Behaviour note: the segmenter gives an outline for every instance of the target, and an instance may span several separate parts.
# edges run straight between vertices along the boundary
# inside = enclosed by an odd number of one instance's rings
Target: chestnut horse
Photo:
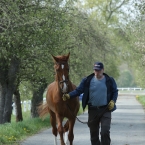
[[[40,112],[40,116],[43,117],[48,111],[50,115],[50,120],[52,127],[52,132],[55,137],[55,144],[57,144],[56,139],[57,134],[59,133],[60,137],[61,145],[65,145],[63,134],[64,133],[68,131],[68,135],[67,137],[71,145],[73,144],[74,135],[73,130],[76,118],[75,119],[74,115],[76,116],[80,106],[78,97],[70,99],[66,101],[63,101],[62,97],[64,93],[67,93],[75,89],[76,87],[69,79],[69,68],[68,61],[70,53],[68,55],[56,56],[52,56],[54,60],[55,80],[55,81],[50,84],[49,85],[47,90],[46,99],[46,104],[43,105],[43,109]],[[62,123],[64,118],[66,118],[68,119],[65,124],[64,127]],[[39,108],[42,108],[42,104],[41,107]],[[68,104],[69,108],[67,106]],[[68,109],[71,108],[71,110]]]

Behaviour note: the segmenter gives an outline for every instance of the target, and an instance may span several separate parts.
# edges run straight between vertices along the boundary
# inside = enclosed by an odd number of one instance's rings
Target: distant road
[[[131,95],[122,95],[118,97],[117,106],[118,109],[114,112],[112,114],[111,139],[112,141],[111,145],[145,145],[145,113],[142,107],[135,98],[135,96]],[[28,138],[20,144],[23,145],[54,145],[54,139],[50,129],[48,129]],[[83,124],[77,121],[76,122],[74,132],[75,137],[74,140],[74,144],[72,145],[91,145],[90,140],[89,130],[86,124]],[[83,121],[87,121],[87,112],[79,116],[79,119]],[[59,143],[59,136],[57,139]]]

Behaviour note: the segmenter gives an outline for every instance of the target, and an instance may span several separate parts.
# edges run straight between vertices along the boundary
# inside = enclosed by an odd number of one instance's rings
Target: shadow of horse
[[[80,106],[78,97],[67,100],[68,101],[63,101],[62,97],[64,93],[67,93],[75,89],[77,87],[70,81],[69,76],[69,68],[68,61],[70,53],[68,55],[56,56],[52,56],[54,60],[55,79],[52,83],[48,85],[46,97],[46,103],[39,106],[39,113],[40,117],[42,117],[47,116],[45,115],[49,113],[50,115],[50,120],[52,127],[52,132],[55,138],[55,144],[57,144],[56,137],[59,132],[61,145],[65,145],[66,141],[65,142],[63,136],[66,131],[67,135],[67,139],[69,140],[70,144],[71,145],[73,144],[74,135],[73,130],[76,118],[73,116],[77,116],[78,111]],[[67,118],[67,120],[64,126],[63,125],[62,121],[63,123],[64,118]],[[69,108],[67,106],[68,104]],[[70,107],[71,109],[71,110],[69,109]]]

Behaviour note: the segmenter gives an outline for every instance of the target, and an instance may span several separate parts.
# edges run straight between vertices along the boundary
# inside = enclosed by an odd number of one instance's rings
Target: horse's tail
[[[38,106],[38,113],[40,118],[45,119],[45,118],[49,113],[49,108],[47,102],[43,103]]]
[[[63,132],[67,132],[69,128],[69,120],[67,120],[63,128]]]

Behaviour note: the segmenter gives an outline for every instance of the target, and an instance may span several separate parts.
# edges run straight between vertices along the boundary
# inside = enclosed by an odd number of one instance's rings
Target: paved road
[[[145,113],[141,105],[136,101],[135,96],[129,96],[120,96],[118,97],[117,106],[118,109],[114,112],[112,114],[111,137],[112,140],[111,145],[145,145]],[[48,129],[44,131],[31,137],[30,137],[20,144],[23,145],[54,145],[54,138],[52,134],[51,133],[51,129]],[[75,137],[74,141],[74,145],[91,145],[90,140],[89,134],[89,130],[86,124],[82,124],[79,122],[77,120],[75,126],[74,131]],[[87,113],[86,111],[83,115],[79,116],[79,119],[83,121],[87,121]],[[57,139],[58,143],[59,141],[59,136]]]

